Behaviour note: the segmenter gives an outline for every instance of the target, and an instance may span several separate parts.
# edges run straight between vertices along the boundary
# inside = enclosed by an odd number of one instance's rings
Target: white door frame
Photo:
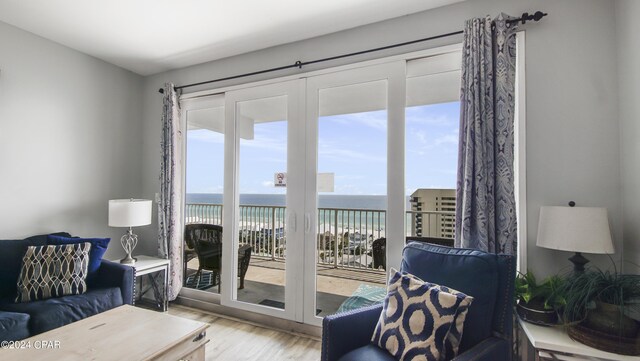
[[[319,90],[329,88],[383,80],[387,80],[387,191],[386,224],[387,252],[387,269],[400,267],[402,249],[405,243],[404,217],[405,213],[404,178],[404,118],[406,98],[406,60],[393,62],[320,75],[307,78],[306,99],[306,170],[305,174],[306,184],[304,228],[305,237],[304,246],[304,323],[320,326],[323,319],[316,316],[317,256],[317,183]]]
[[[304,210],[303,197],[304,192],[303,171],[304,154],[298,151],[304,130],[304,125],[300,116],[300,88],[305,79],[300,79],[247,88],[226,92],[225,97],[225,153],[223,243],[222,281],[221,300],[222,305],[290,320],[301,321],[302,313],[296,311],[301,309],[302,298],[295,296],[301,293],[302,278],[296,276],[296,270],[302,269],[302,260],[294,255],[302,254],[302,243],[303,235],[297,220]],[[237,276],[238,268],[237,251],[239,244],[238,234],[239,204],[239,156],[240,145],[237,121],[236,123],[237,107],[238,102],[281,96],[287,96],[287,195],[286,200],[287,218],[285,276],[285,310],[241,301],[237,299],[238,280]]]

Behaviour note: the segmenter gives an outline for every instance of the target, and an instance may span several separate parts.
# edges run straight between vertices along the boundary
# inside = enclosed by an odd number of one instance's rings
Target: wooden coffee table
[[[40,361],[55,360],[126,360],[130,361],[157,360],[178,361],[176,360],[203,361],[205,357],[206,331],[208,324],[135,307],[125,305],[15,343],[12,349],[0,349],[0,360],[36,360]]]

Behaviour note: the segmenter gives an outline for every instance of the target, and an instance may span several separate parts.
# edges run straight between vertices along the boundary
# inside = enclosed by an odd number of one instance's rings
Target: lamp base
[[[570,257],[569,259],[574,265],[574,273],[583,273],[585,270],[585,265],[590,261],[584,257],[580,252],[576,252],[574,256]]]
[[[121,264],[134,265],[137,260],[131,256],[138,242],[137,235],[133,234],[131,226],[129,229],[121,238],[121,244],[126,253],[126,257],[119,261]]]
[[[137,259],[132,257],[131,258],[131,254],[127,254],[125,258],[121,259],[120,262],[122,264],[129,265],[133,265],[136,263]]]

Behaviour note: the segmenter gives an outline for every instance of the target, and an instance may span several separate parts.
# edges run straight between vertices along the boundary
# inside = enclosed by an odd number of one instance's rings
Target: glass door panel
[[[225,213],[224,243],[228,248],[225,259],[229,259],[228,265],[223,264],[223,272],[232,275],[228,280],[229,288],[223,291],[223,304],[285,318],[295,319],[295,283],[289,258],[296,255],[296,236],[295,219],[292,226],[289,220],[296,212],[295,193],[301,193],[303,183],[292,165],[296,162],[295,151],[299,129],[297,118],[298,81],[294,81],[244,89],[227,93],[227,126],[235,130],[233,136],[227,134],[227,142],[234,145],[227,160],[227,169],[235,169],[227,178],[229,187],[225,186],[225,197],[232,199],[233,205],[229,213]]]
[[[459,99],[460,65],[461,54],[458,50],[448,53],[409,61],[407,65],[407,73],[405,151],[405,173],[407,202],[406,229],[407,239],[453,246],[455,223],[456,185],[460,104]]]
[[[456,186],[459,116],[459,101],[421,105],[407,107],[406,136],[406,194],[408,199],[406,233],[408,239],[453,246],[455,223]]]
[[[187,123],[185,152],[186,156],[185,179],[186,188],[185,207],[185,218],[186,234],[184,247],[183,266],[184,277],[183,284],[184,293],[201,291],[210,294],[218,294],[220,287],[220,259],[222,255],[222,240],[216,230],[222,226],[224,167],[224,128],[225,122],[224,95],[218,94],[205,97],[181,100],[182,116]]]
[[[386,292],[386,260],[387,216],[389,188],[388,180],[389,96],[390,79],[393,75],[392,66],[375,66],[309,78],[307,82],[307,115],[308,119],[307,142],[307,203],[308,221],[305,258],[306,262],[305,293],[305,323],[320,324],[322,317],[382,301]]]
[[[238,130],[244,129],[252,134],[240,135],[238,184],[239,188],[239,249],[237,254],[240,283],[238,288],[237,299],[244,302],[259,304],[281,309],[285,309],[285,265],[286,233],[285,226],[287,189],[284,176],[287,172],[287,96],[281,96],[240,102],[237,103]],[[249,267],[250,260],[254,263]]]

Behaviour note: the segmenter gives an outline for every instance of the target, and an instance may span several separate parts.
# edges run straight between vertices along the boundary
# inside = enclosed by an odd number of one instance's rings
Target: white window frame
[[[516,32],[516,65],[515,86],[514,131],[514,179],[515,187],[517,227],[518,250],[517,259],[517,271],[526,273],[528,264],[527,259],[527,249],[528,245],[527,238],[527,198],[526,175],[526,87],[525,80],[526,76],[525,31],[524,30]]]

